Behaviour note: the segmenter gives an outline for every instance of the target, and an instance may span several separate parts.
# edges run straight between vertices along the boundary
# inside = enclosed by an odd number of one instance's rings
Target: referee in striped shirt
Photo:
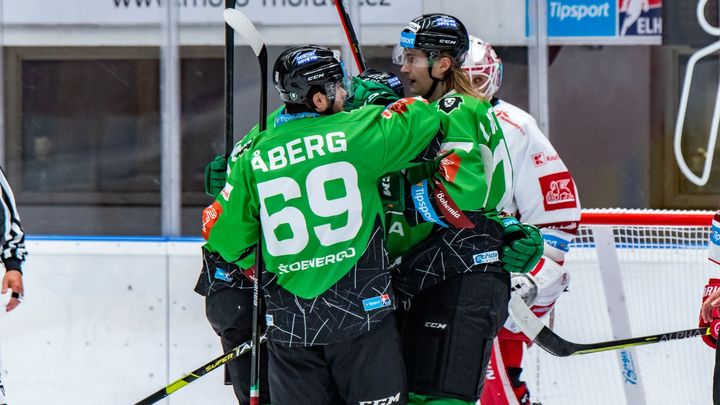
[[[24,291],[21,267],[27,253],[25,246],[25,236],[22,228],[13,193],[11,188],[6,178],[4,171],[0,167],[0,179],[1,203],[0,223],[1,247],[0,259],[3,263],[6,271],[2,281],[2,288],[0,293],[6,294],[8,289],[12,290],[11,298],[6,308],[7,312],[12,311],[23,301]]]
[[[21,266],[27,253],[24,242],[24,234],[15,202],[13,193],[7,180],[4,171],[0,167],[0,189],[1,199],[0,228],[1,242],[0,259],[3,263],[6,271],[2,281],[1,294],[6,294],[8,289],[12,290],[11,298],[6,308],[7,312],[12,311],[23,301],[24,293]],[[6,405],[5,390],[1,380],[0,383],[0,405]]]

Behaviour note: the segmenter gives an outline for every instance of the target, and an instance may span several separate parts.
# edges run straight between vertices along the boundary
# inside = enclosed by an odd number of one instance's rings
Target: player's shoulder
[[[480,113],[484,115],[486,111],[492,108],[490,104],[483,100],[472,96],[455,92],[449,92],[431,104],[441,113],[448,116],[460,116]]]

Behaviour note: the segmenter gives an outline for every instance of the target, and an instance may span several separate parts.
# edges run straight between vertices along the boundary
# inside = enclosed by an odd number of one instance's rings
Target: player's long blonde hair
[[[446,90],[454,89],[457,93],[473,97],[481,100],[485,100],[482,96],[474,87],[467,73],[463,70],[461,66],[454,62],[453,62],[452,66],[446,73],[447,80],[445,80]],[[440,57],[447,57],[452,59],[448,54],[444,53]]]

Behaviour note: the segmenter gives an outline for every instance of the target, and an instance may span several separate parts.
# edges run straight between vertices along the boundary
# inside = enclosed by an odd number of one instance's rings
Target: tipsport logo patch
[[[401,35],[400,41],[400,45],[401,47],[410,48],[414,48],[416,38],[416,34],[411,32],[402,32]]]
[[[388,307],[392,305],[392,301],[388,294],[383,294],[376,297],[368,298],[363,300],[363,306],[365,311],[368,312],[382,308]]]
[[[544,242],[549,246],[553,247],[562,251],[567,252],[569,251],[569,246],[570,242],[567,240],[551,235],[544,234],[543,237]]]

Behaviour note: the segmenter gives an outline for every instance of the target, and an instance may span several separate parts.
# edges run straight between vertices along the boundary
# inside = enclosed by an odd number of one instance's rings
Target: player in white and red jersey
[[[464,66],[478,91],[492,103],[504,134],[513,167],[513,192],[505,195],[499,206],[504,211],[540,228],[544,241],[544,255],[533,270],[526,274],[514,274],[511,281],[512,294],[520,295],[538,317],[547,316],[557,299],[568,286],[569,276],[563,267],[564,257],[578,228],[581,213],[579,201],[574,182],[567,168],[552,145],[539,129],[534,118],[521,109],[494,96],[500,87],[502,78],[502,64],[490,44],[471,36],[471,47]],[[493,343],[491,362],[480,402],[484,405],[530,404],[527,386],[520,378],[524,345],[531,343],[510,318]]]
[[[720,279],[716,278],[711,278],[708,282],[703,291],[703,296],[700,317],[700,327],[711,327],[711,335],[702,336],[704,342],[715,350],[715,366],[713,382],[713,405],[720,405],[720,350],[717,349],[718,332],[720,329],[720,313],[718,307],[720,307]],[[720,265],[720,209],[714,215],[711,227],[711,232],[708,245],[708,250],[709,260],[714,263]]]

